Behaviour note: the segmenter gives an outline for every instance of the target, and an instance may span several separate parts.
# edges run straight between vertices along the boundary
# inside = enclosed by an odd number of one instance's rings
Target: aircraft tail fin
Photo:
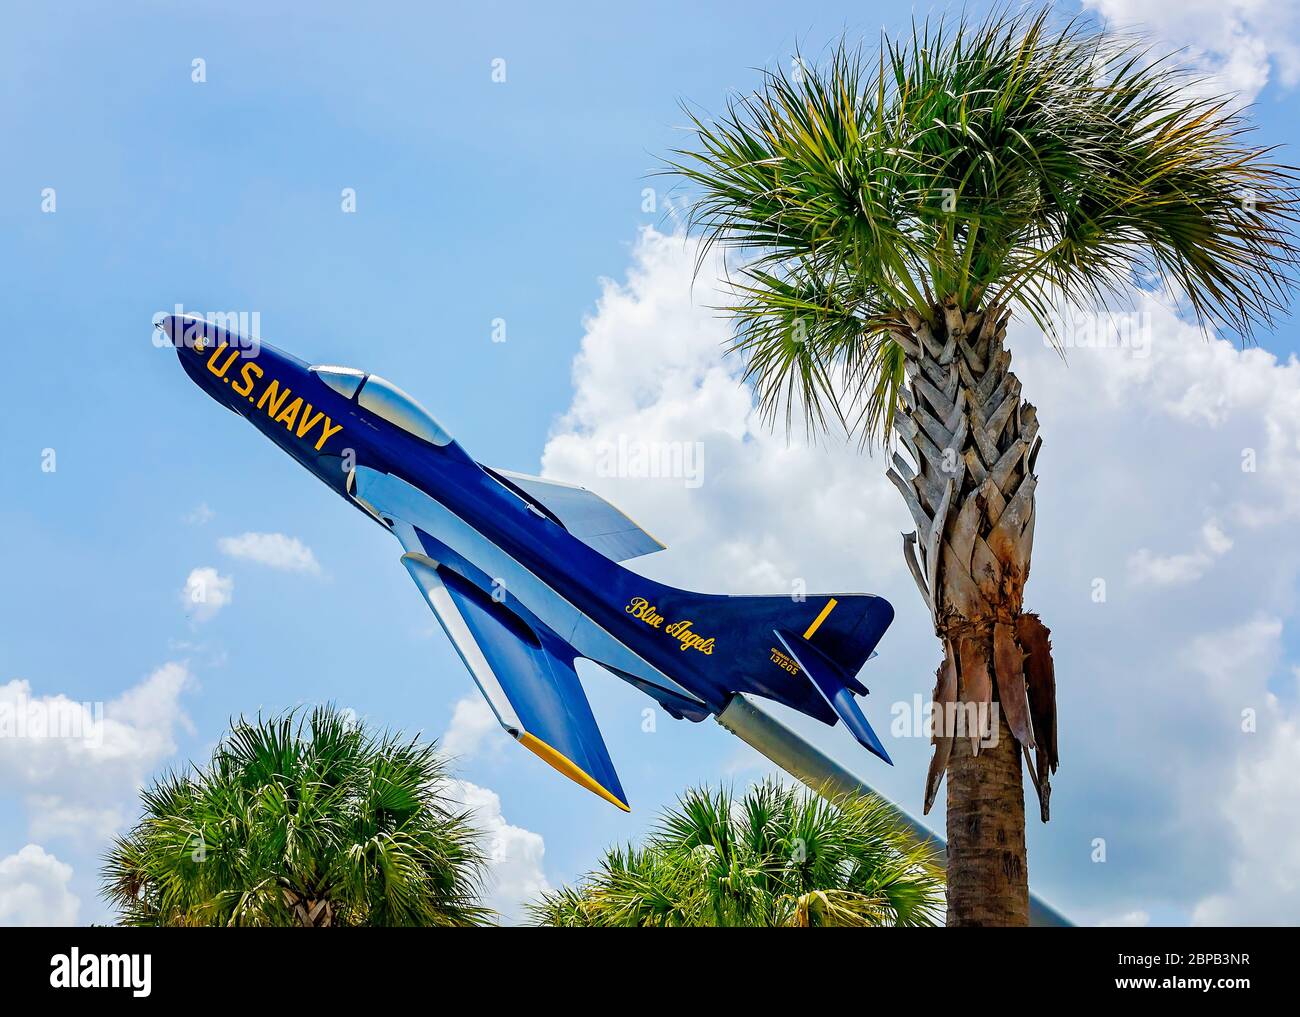
[[[777,629],[772,632],[780,643],[814,683],[859,743],[891,765],[892,760],[867,720],[854,697],[855,693],[864,695],[868,692],[855,678],[814,646],[810,641],[792,632]]]

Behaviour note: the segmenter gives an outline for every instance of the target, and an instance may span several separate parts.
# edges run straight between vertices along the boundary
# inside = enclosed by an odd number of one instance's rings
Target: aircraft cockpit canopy
[[[423,406],[407,393],[382,377],[346,367],[319,365],[310,368],[322,381],[345,398],[356,400],[361,407],[412,434],[435,445],[444,446],[452,441],[451,436]]]
[[[345,398],[352,399],[366,376],[364,372],[355,369],[343,367],[321,365],[311,367],[310,371],[315,374],[324,382]]]

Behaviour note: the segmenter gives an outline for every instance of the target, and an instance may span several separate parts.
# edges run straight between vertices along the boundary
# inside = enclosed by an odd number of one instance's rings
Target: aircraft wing
[[[614,561],[622,561],[663,550],[666,546],[639,526],[618,508],[588,489],[564,482],[505,470],[483,467],[489,474],[547,512],[563,527],[584,543]]]
[[[535,628],[462,575],[419,554],[407,553],[401,558],[503,727],[520,743],[564,775],[623,810],[631,811],[574,666],[576,651],[544,626]]]

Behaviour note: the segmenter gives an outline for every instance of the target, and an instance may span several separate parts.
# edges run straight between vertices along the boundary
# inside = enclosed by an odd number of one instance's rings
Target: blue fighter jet
[[[266,344],[195,316],[169,315],[157,325],[173,343],[185,373],[214,400],[244,418],[333,490],[392,533],[402,545],[401,559],[498,719],[511,736],[568,778],[627,812],[629,805],[573,664],[578,657],[592,660],[654,699],[671,717],[698,722],[711,716],[802,779],[823,781],[830,761],[748,703],[747,694],[771,699],[831,725],[841,720],[861,745],[891,763],[855,699],[868,693],[856,677],[894,617],[890,603],[873,595],[727,596],[687,592],[646,579],[618,563],[665,547],[612,505],[582,487],[488,467],[476,462],[417,401],[384,378],[352,368],[309,364]]]

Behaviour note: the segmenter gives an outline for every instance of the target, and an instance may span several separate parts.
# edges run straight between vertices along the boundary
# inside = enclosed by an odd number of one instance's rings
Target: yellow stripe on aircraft
[[[807,629],[803,635],[803,639],[810,640],[833,609],[837,604],[837,600],[831,597],[816,618]]]
[[[558,771],[575,782],[626,812],[631,812],[630,807],[615,796],[565,756],[544,742],[527,732],[520,732],[518,739],[523,745]]]

